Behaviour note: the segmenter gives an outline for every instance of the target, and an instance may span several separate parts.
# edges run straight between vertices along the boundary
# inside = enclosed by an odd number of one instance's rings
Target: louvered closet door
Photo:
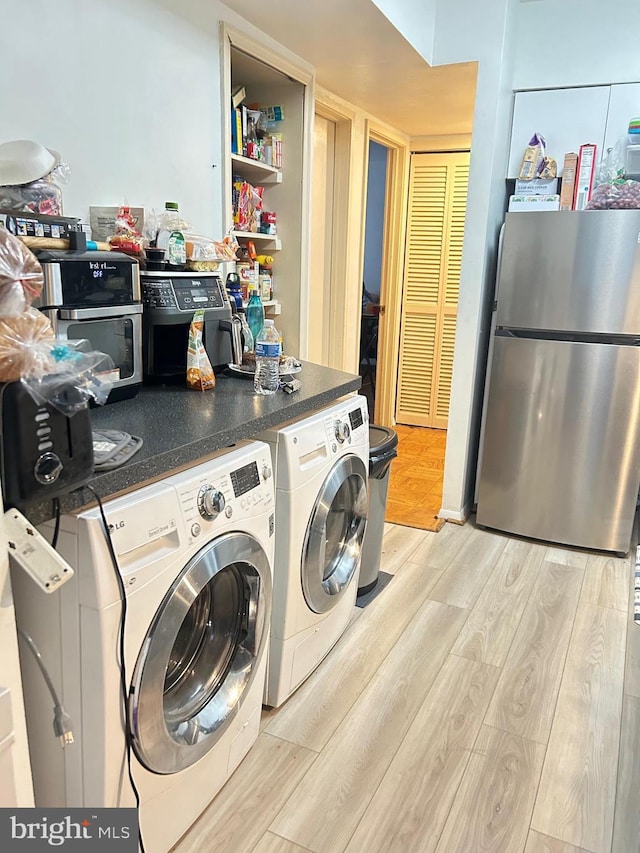
[[[399,423],[443,428],[447,426],[450,398],[457,310],[469,169],[469,153],[459,154],[418,154],[412,156],[411,166],[400,349],[396,418]]]

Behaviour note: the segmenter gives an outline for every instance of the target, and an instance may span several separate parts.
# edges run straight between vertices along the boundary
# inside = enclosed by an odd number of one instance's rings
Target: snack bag
[[[194,314],[189,330],[187,356],[187,386],[195,390],[204,391],[215,387],[216,382],[214,374],[202,340],[204,321],[204,309],[197,309]]]
[[[544,137],[540,134],[534,133],[525,151],[520,168],[518,178],[522,180],[529,180],[540,177],[545,165],[545,149],[546,143]]]
[[[120,207],[116,218],[115,229],[115,233],[109,240],[112,247],[119,251],[134,255],[140,254],[143,250],[143,238],[131,213],[131,209],[125,201]]]

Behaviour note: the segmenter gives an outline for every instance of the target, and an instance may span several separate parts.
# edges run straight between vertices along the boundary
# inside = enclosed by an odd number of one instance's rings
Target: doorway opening
[[[380,313],[384,311],[384,304],[381,299],[383,254],[385,234],[385,221],[387,170],[389,148],[371,138],[369,142],[368,156],[362,296],[360,323],[360,338],[359,371],[362,381],[361,393],[366,396],[370,413],[375,413],[376,379],[377,369]]]

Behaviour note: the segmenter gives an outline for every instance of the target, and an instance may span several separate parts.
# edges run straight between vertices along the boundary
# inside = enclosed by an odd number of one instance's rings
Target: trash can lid
[[[394,430],[384,427],[370,424],[369,428],[370,456],[381,456],[395,449],[398,444],[398,436]]]

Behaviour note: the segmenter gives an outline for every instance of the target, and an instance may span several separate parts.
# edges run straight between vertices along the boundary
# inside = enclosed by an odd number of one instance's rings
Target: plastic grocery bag
[[[112,360],[102,352],[90,351],[88,341],[58,341],[48,318],[42,313],[31,307],[31,303],[41,293],[43,282],[42,270],[36,256],[17,238],[0,227],[0,382],[21,381],[38,404],[48,402],[67,414],[84,405],[89,397],[99,404],[105,403],[112,386],[109,376],[114,366]],[[79,394],[68,394],[71,385]]]

